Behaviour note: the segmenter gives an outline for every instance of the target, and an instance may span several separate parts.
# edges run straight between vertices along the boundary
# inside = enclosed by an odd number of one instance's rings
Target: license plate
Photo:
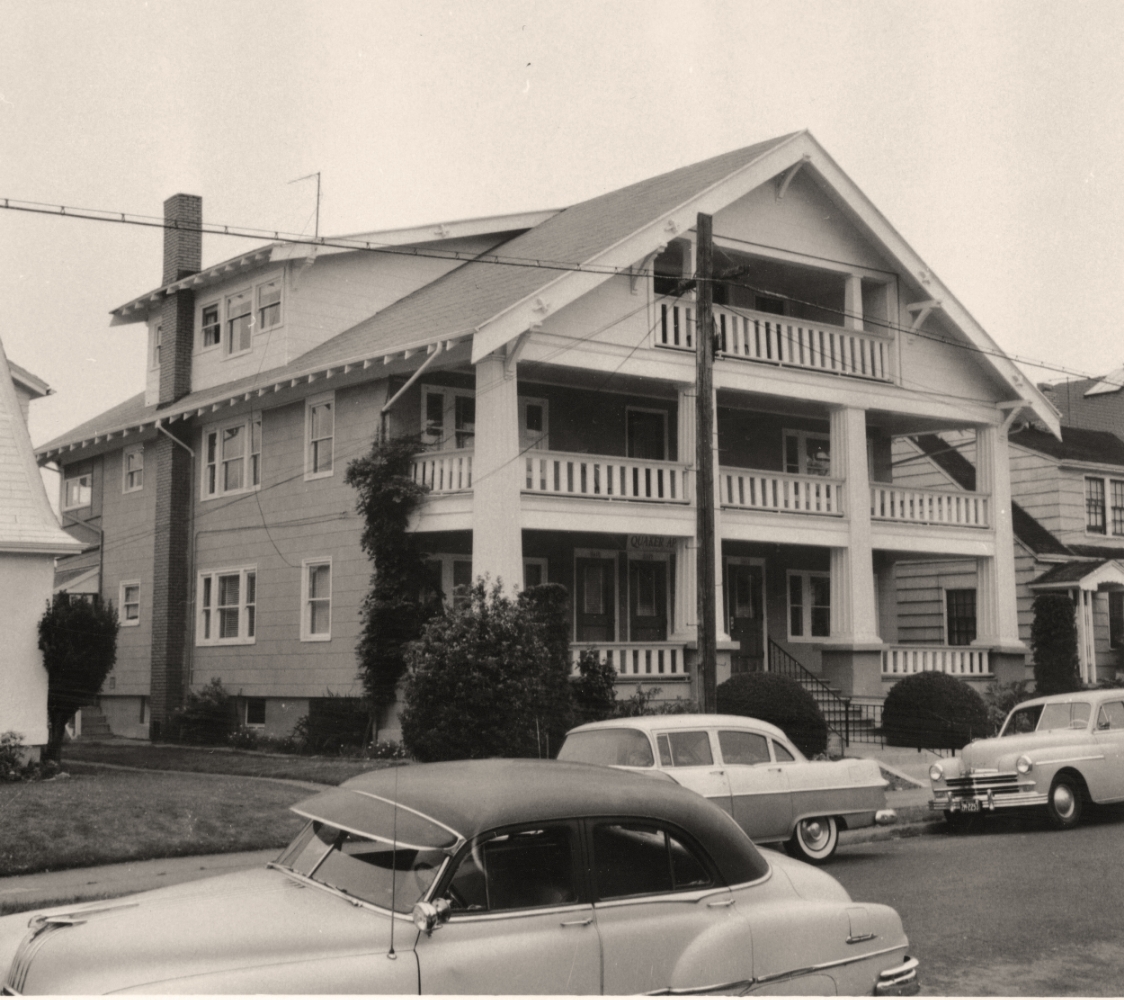
[[[978,801],[974,800],[962,800],[955,811],[968,812],[980,812],[980,805]]]

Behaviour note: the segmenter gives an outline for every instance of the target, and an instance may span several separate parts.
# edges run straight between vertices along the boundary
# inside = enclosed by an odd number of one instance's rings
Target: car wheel
[[[1082,790],[1074,779],[1066,775],[1056,777],[1051,786],[1048,799],[1047,810],[1051,822],[1057,829],[1067,829],[1076,826],[1080,820],[1083,806]]]
[[[789,855],[813,864],[820,864],[828,860],[835,851],[838,844],[838,828],[834,817],[815,817],[800,820],[786,846]]]

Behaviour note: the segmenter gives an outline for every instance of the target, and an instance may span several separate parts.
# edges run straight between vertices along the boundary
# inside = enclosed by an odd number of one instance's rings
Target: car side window
[[[604,822],[596,824],[593,831],[594,869],[598,896],[601,900],[646,895],[654,895],[709,887],[714,881],[700,858],[678,838],[656,825],[636,822]]]
[[[708,731],[667,732],[658,736],[658,742],[661,764],[666,767],[700,766],[713,764],[713,756]]]
[[[462,857],[445,893],[455,911],[499,911],[575,903],[578,897],[574,874],[574,830],[568,825],[553,825],[503,833],[478,839]]]
[[[1119,730],[1124,729],[1124,701],[1119,702],[1107,702],[1102,705],[1098,714],[1097,730]]]
[[[723,762],[727,764],[753,765],[770,761],[768,742],[765,736],[756,733],[734,730],[720,730],[718,736]]]
[[[795,760],[794,755],[782,744],[774,740],[772,741],[776,761],[781,762],[790,762]]]

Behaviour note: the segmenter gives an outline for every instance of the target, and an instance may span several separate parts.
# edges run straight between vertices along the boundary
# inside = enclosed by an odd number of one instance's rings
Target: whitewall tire
[[[822,864],[833,855],[838,845],[838,829],[836,821],[833,817],[813,817],[800,820],[786,846],[788,853],[794,857],[813,864]]]

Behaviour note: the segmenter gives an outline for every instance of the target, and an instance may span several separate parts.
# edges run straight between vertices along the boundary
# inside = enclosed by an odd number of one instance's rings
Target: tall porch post
[[[488,574],[494,584],[499,579],[509,594],[523,586],[518,395],[514,366],[508,368],[502,356],[494,352],[476,364],[476,416],[473,471],[473,577]]]
[[[675,638],[693,642],[697,637],[697,570],[696,539],[692,536],[676,538],[675,547],[676,562],[675,595],[675,618],[672,628]],[[691,384],[679,386],[677,415],[678,431],[678,461],[684,472],[685,494],[694,498],[697,485],[694,473],[696,444],[695,386]]]

